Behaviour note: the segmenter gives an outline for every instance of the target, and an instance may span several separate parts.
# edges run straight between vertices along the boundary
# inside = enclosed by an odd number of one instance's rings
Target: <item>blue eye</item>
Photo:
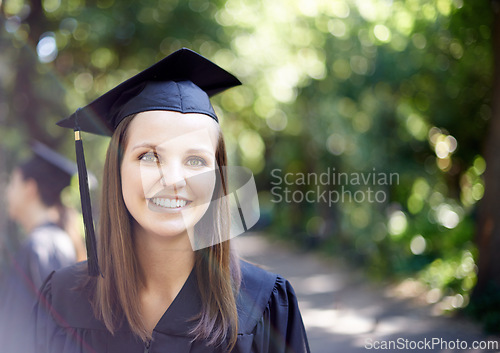
[[[197,167],[206,166],[207,164],[207,163],[204,158],[198,157],[193,157],[189,159],[188,158],[187,164],[192,167]]]
[[[152,152],[148,152],[139,156],[139,160],[146,162],[155,162],[155,163],[159,161],[158,155],[156,153]]]

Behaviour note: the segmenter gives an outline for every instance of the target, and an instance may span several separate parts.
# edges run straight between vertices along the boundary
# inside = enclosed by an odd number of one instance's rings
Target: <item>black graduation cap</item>
[[[34,178],[39,185],[40,192],[43,200],[51,205],[54,202],[59,199],[60,192],[71,183],[71,177],[77,173],[77,165],[45,145],[38,141],[34,141],[30,144],[33,156],[19,166],[23,172],[24,175]]]
[[[69,117],[58,122],[59,126],[74,129],[81,199],[86,236],[89,275],[95,276],[101,274],[97,260],[96,243],[93,224],[83,148],[79,130],[102,135],[111,135],[121,121],[127,116],[141,112],[155,110],[165,110],[186,113],[199,113],[207,115],[218,121],[217,117],[210,102],[209,97],[230,88],[242,84],[237,78],[212,62],[190,49],[184,48],[171,54],[147,69],[120,84],[84,107],[79,109]]]
[[[190,49],[184,48],[171,54],[147,69],[120,84],[101,96],[85,107],[78,110],[69,117],[56,123],[62,127],[73,128],[78,127],[80,130],[96,134],[111,135],[123,118],[136,113],[151,110],[169,110],[184,113],[199,113],[208,115],[217,121],[217,117],[210,102],[209,97],[227,89],[242,84],[237,78],[212,62]]]
[[[56,152],[44,144],[38,141],[33,141],[31,144],[31,148],[35,156],[41,159],[50,165],[61,174],[61,177],[68,177],[70,178],[77,173],[77,166],[76,164],[60,154]],[[70,181],[69,179],[67,185],[69,185]]]

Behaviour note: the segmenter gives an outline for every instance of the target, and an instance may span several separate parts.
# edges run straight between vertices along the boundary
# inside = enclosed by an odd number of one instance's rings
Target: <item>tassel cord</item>
[[[80,131],[75,131],[75,141],[76,157],[78,169],[78,174],[81,203],[85,232],[85,240],[87,249],[88,269],[88,274],[95,277],[100,275],[103,276],[99,267],[97,253],[97,244],[93,221],[90,195],[87,171],[84,154],[83,143],[80,137]]]

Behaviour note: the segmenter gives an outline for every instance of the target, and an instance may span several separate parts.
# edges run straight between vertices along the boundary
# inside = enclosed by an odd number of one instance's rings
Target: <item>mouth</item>
[[[168,198],[154,197],[150,199],[150,202],[156,206],[167,209],[177,209],[182,208],[191,203],[191,201],[183,199],[176,198],[174,199]]]

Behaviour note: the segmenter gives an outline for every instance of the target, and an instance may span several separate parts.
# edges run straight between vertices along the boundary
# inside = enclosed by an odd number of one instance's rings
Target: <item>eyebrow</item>
[[[193,149],[190,149],[186,152],[191,153],[203,153],[212,154],[212,151],[204,148],[197,148]]]
[[[156,149],[157,146],[147,143],[142,143],[135,145],[132,149],[132,151],[139,148],[145,148]]]
[[[132,151],[141,148],[148,148],[152,150],[162,150],[162,148],[152,144],[148,143],[139,143],[132,148]],[[203,153],[212,154],[212,151],[205,148],[192,148],[188,150],[187,153]]]

